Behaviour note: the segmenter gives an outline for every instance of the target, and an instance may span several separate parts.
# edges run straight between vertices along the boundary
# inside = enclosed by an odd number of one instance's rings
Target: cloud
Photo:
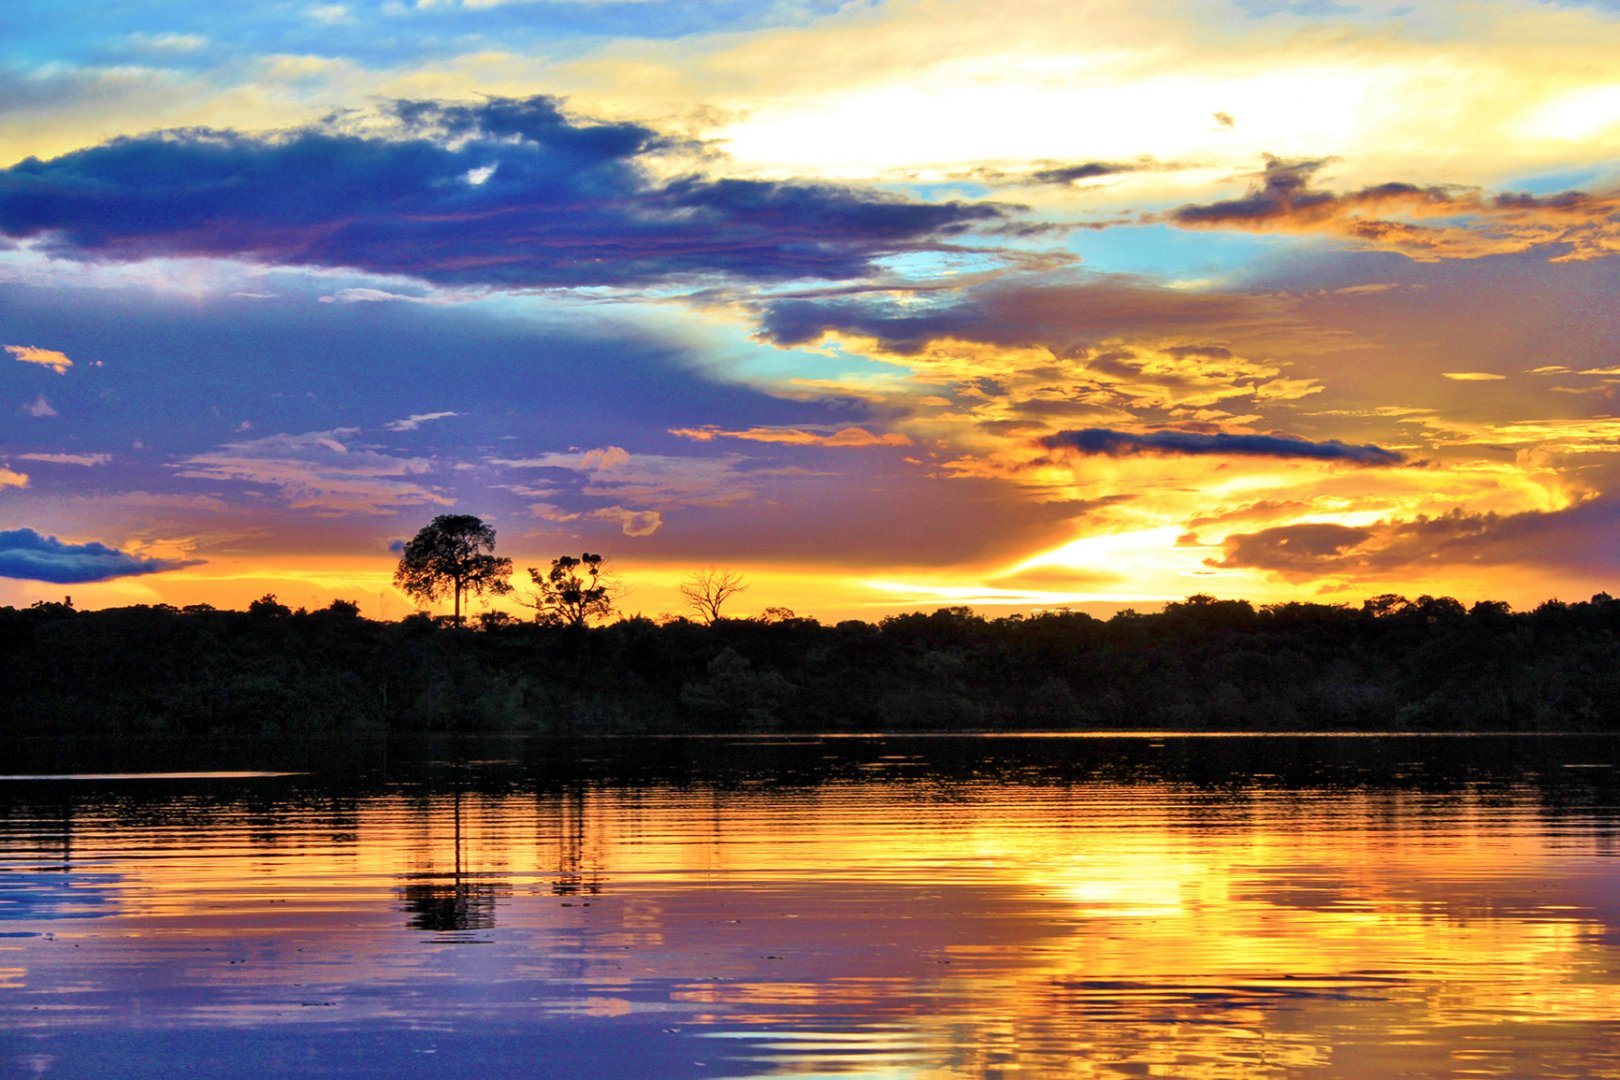
[[[320,23],[331,25],[353,23],[355,19],[347,4],[311,4],[304,9],[305,13],[313,20]]]
[[[635,510],[616,505],[585,511],[569,511],[555,504],[542,502],[533,504],[529,507],[531,514],[542,520],[555,523],[568,523],[584,519],[608,521],[619,526],[624,535],[632,537],[648,536],[658,531],[663,523],[663,513],[655,510]]]
[[[8,487],[24,487],[28,485],[29,475],[0,466],[0,489]]]
[[[911,446],[913,440],[901,433],[876,434],[860,427],[851,426],[829,431],[813,431],[798,427],[774,426],[758,426],[741,430],[721,430],[713,425],[700,428],[682,428],[670,429],[670,435],[706,442],[719,437],[766,443],[831,447]]]
[[[36,364],[48,367],[58,374],[64,374],[69,367],[73,366],[73,361],[60,351],[22,345],[5,345],[0,347],[11,353],[16,360],[20,362]]]
[[[129,45],[138,51],[156,54],[182,54],[195,52],[206,47],[209,43],[207,38],[199,35],[170,32],[155,33],[135,32],[126,35],[125,40]]]
[[[1442,372],[1442,376],[1448,380],[1466,382],[1502,381],[1507,377],[1499,374],[1480,372]]]
[[[647,536],[657,532],[663,523],[662,513],[654,510],[633,510],[618,506],[612,506],[591,511],[584,516],[594,519],[611,521],[619,525],[624,535],[631,537]]]
[[[25,403],[18,410],[36,418],[45,418],[57,416],[58,412],[53,408],[42,393],[34,401]]]
[[[920,446],[958,455],[936,464],[944,475],[1002,480],[1048,493],[1074,485],[1073,461],[1055,462],[1033,440],[1067,430],[1245,432],[1327,389],[1324,382],[1294,368],[1343,351],[1354,339],[1340,330],[1305,324],[1297,296],[1169,289],[1127,275],[1065,274],[1066,280],[1020,278],[978,283],[953,296],[793,298],[766,304],[763,336],[779,344],[813,348],[834,359],[859,356],[885,365],[883,373],[835,382],[800,383],[808,392],[843,393],[870,403],[889,427],[900,427]],[[1314,457],[1347,457],[1323,443]],[[1361,453],[1361,460],[1399,461]],[[1300,451],[1299,444],[1267,449]],[[1291,424],[1278,416],[1269,426]]]
[[[1224,558],[1205,560],[1209,565],[1224,568],[1255,568],[1274,572],[1286,577],[1303,579],[1317,576],[1334,564],[1344,564],[1347,553],[1374,536],[1373,530],[1330,523],[1307,523],[1275,527],[1248,534],[1232,534],[1226,538]]]
[[[407,478],[430,473],[433,464],[424,458],[394,458],[369,448],[353,448],[345,441],[357,434],[356,428],[297,434],[279,434],[259,439],[227,444],[185,459],[175,466],[180,477],[242,483],[277,489],[291,508],[350,514],[386,514],[402,507],[424,505],[452,505],[450,500]]]
[[[96,466],[108,464],[112,460],[111,455],[103,453],[87,454],[47,453],[25,453],[18,456],[20,459],[47,463],[83,466]]]
[[[44,536],[28,528],[0,532],[0,577],[68,584],[98,582],[123,577],[155,573],[198,564],[196,560],[170,560],[143,558],[122,552],[98,542],[77,544],[64,542],[52,536]]]
[[[577,512],[570,512],[554,504],[541,502],[530,505],[529,510],[532,515],[542,520],[558,523],[564,523],[579,520],[581,514]]]
[[[954,289],[949,299],[906,296],[901,303],[881,298],[789,298],[768,303],[761,314],[760,337],[782,346],[806,345],[831,332],[869,337],[896,353],[917,354],[936,342],[951,339],[1014,347],[1044,347],[1060,357],[1101,342],[1148,333],[1157,338],[1194,332],[1204,337],[1262,326],[1277,334],[1301,330],[1295,303],[1286,297],[1165,288],[1138,277],[1119,274],[1089,274],[1068,280],[1017,278]]]
[[[424,423],[460,415],[452,411],[442,411],[423,414],[414,414],[404,419],[392,421],[384,424],[384,428],[389,431],[400,432],[417,430]]]
[[[623,448],[614,445],[585,451],[577,459],[584,469],[597,472],[614,469],[629,463],[631,455]]]
[[[1343,194],[1313,189],[1313,177],[1334,159],[1287,160],[1267,155],[1263,169],[1242,198],[1183,206],[1166,214],[1164,219],[1183,228],[1335,234],[1368,248],[1397,252],[1421,261],[1523,252],[1547,245],[1561,245],[1565,250],[1552,261],[1573,261],[1620,254],[1620,191],[1597,195],[1572,190],[1542,197],[1518,192],[1488,196],[1471,187],[1386,182]],[[1416,219],[1444,219],[1437,225],[1420,224]]]
[[[922,203],[879,191],[830,184],[684,176],[654,180],[653,160],[682,147],[638,124],[572,121],[553,97],[531,97],[461,105],[395,101],[382,121],[342,113],[322,125],[261,136],[206,129],[187,129],[119,139],[48,160],[28,158],[0,172],[0,233],[38,241],[55,254],[127,261],[172,255],[241,257],[271,264],[345,268],[412,276],[440,284],[508,287],[637,286],[715,275],[754,281],[851,278],[867,275],[880,257],[936,247],[976,226],[1000,223],[1005,212],[991,206],[958,202]]]
[[[1038,170],[1030,175],[1030,181],[1035,183],[1065,185],[1084,180],[1136,171],[1136,167],[1112,163],[1096,162],[1089,162],[1081,164],[1055,167]]]
[[[1045,166],[1034,170],[1020,177],[1009,177],[1001,172],[983,171],[979,175],[988,182],[1011,180],[1027,185],[1046,185],[1069,186],[1083,181],[1133,173],[1169,171],[1183,167],[1179,165],[1158,163],[1150,158],[1131,163],[1097,161]]]
[[[372,287],[348,287],[318,298],[318,303],[327,304],[385,303],[396,302],[435,305],[454,301],[449,298],[436,296],[421,296],[380,289]]]
[[[1473,513],[1460,509],[1404,521],[1382,521],[1362,528],[1325,523],[1289,525],[1225,537],[1223,558],[1206,560],[1209,566],[1221,568],[1253,568],[1273,572],[1286,579],[1300,581],[1327,576],[1350,577],[1433,572],[1449,567],[1523,564],[1548,566],[1562,573],[1581,571],[1611,574],[1620,569],[1620,555],[1609,540],[1620,527],[1620,498],[1600,496],[1561,510],[1524,512],[1515,514]]]
[[[1061,431],[1038,440],[1039,445],[1050,450],[1065,450],[1087,455],[1118,457],[1152,454],[1182,456],[1249,456],[1350,462],[1362,465],[1397,465],[1405,460],[1401,454],[1372,445],[1353,445],[1334,440],[1318,442],[1283,436],[1219,433],[1209,434],[1171,430],[1137,434],[1101,428]]]
[[[517,469],[553,469],[548,496],[583,500],[612,499],[617,504],[633,503],[663,511],[682,508],[731,506],[754,495],[750,473],[738,467],[746,460],[741,456],[695,457],[629,453],[620,447],[611,446],[583,451],[544,454],[521,459],[492,459],[490,464]],[[569,520],[547,515],[589,513],[589,509],[571,509],[547,503],[530,508],[536,515],[553,520]]]

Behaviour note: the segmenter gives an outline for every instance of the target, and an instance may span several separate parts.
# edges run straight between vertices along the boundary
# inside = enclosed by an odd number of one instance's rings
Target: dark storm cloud
[[[175,569],[197,564],[193,561],[145,559],[122,552],[98,542],[74,544],[24,528],[0,532],[0,577],[68,584],[96,582]]]
[[[125,260],[165,255],[237,256],[278,264],[336,267],[409,275],[444,284],[526,287],[650,284],[684,276],[722,274],[750,280],[835,279],[864,275],[876,257],[930,247],[977,225],[1002,221],[1002,211],[987,205],[918,203],[874,191],[824,184],[685,177],[658,183],[644,169],[647,157],[674,145],[655,132],[635,124],[587,124],[564,117],[555,99],[538,97],[461,106],[422,102],[397,103],[389,134],[354,133],[354,118],[336,115],[323,125],[264,137],[196,128],[121,139],[46,161],[30,158],[0,172],[0,231],[14,238],[38,238],[58,253]]]
[[[1404,461],[1401,454],[1372,445],[1353,445],[1334,440],[1315,442],[1294,438],[1264,435],[1165,431],[1137,434],[1101,428],[1060,431],[1039,441],[1039,445],[1050,450],[1066,450],[1084,454],[1117,457],[1151,454],[1186,456],[1243,456],[1340,461],[1366,465],[1395,465]]]

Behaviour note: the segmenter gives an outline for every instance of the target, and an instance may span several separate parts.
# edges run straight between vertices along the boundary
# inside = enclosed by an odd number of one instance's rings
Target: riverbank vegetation
[[[1620,602],[1601,594],[1586,603],[1548,602],[1527,613],[1486,601],[1467,608],[1450,598],[1380,596],[1357,607],[1303,603],[1268,605],[1195,596],[1150,615],[1126,611],[1104,621],[1075,611],[989,619],[962,608],[827,625],[778,610],[758,619],[621,619],[608,625],[526,622],[491,613],[460,627],[420,614],[395,623],[367,620],[351,602],[296,613],[267,596],[243,611],[145,606],[82,612],[55,602],[0,610],[0,736],[102,733],[301,735],[354,732],[498,732],[541,735],[758,731],[1251,730],[1620,730]]]

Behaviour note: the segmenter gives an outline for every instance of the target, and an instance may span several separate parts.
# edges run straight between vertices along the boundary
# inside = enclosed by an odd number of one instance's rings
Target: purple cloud
[[[99,582],[123,577],[155,573],[198,564],[196,560],[184,561],[142,558],[122,552],[99,542],[76,544],[64,542],[53,536],[44,536],[28,528],[6,531],[0,529],[0,577],[68,584]]]
[[[660,183],[645,168],[647,158],[674,145],[650,129],[634,124],[589,124],[564,117],[555,98],[538,97],[462,106],[410,101],[393,105],[396,126],[389,135],[347,134],[340,116],[322,126],[263,136],[194,128],[120,139],[44,161],[32,157],[0,172],[0,234],[36,239],[62,254],[129,260],[166,255],[231,256],[278,264],[336,267],[409,275],[437,283],[518,287],[644,285],[692,276],[723,275],[747,280],[844,279],[865,275],[879,257],[936,246],[978,224],[995,224],[1004,212],[983,204],[913,202],[890,194],[829,184],[684,177]]]
[[[1401,454],[1369,444],[1355,445],[1333,440],[1318,442],[1283,436],[1220,433],[1210,434],[1169,430],[1138,434],[1100,428],[1060,431],[1039,441],[1039,445],[1049,450],[1068,450],[1083,454],[1119,457],[1152,454],[1187,456],[1247,456],[1345,461],[1363,465],[1397,465],[1405,460]]]

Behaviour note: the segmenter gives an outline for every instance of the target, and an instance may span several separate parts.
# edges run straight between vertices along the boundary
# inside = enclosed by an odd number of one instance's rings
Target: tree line
[[[465,626],[419,613],[396,623],[368,620],[347,600],[318,611],[293,611],[269,595],[240,611],[158,605],[81,612],[62,602],[0,609],[0,735],[120,734],[289,736],[398,732],[498,732],[555,736],[683,732],[1129,730],[1620,730],[1620,601],[1603,595],[1517,613],[1498,601],[1464,605],[1448,597],[1375,596],[1359,606],[1293,602],[1256,607],[1246,601],[1195,595],[1149,615],[1125,610],[1105,620],[1069,610],[990,619],[961,607],[830,625],[778,611],[756,618],[622,618],[600,625],[562,615],[533,622],[493,617]],[[591,590],[558,585],[575,612]]]

